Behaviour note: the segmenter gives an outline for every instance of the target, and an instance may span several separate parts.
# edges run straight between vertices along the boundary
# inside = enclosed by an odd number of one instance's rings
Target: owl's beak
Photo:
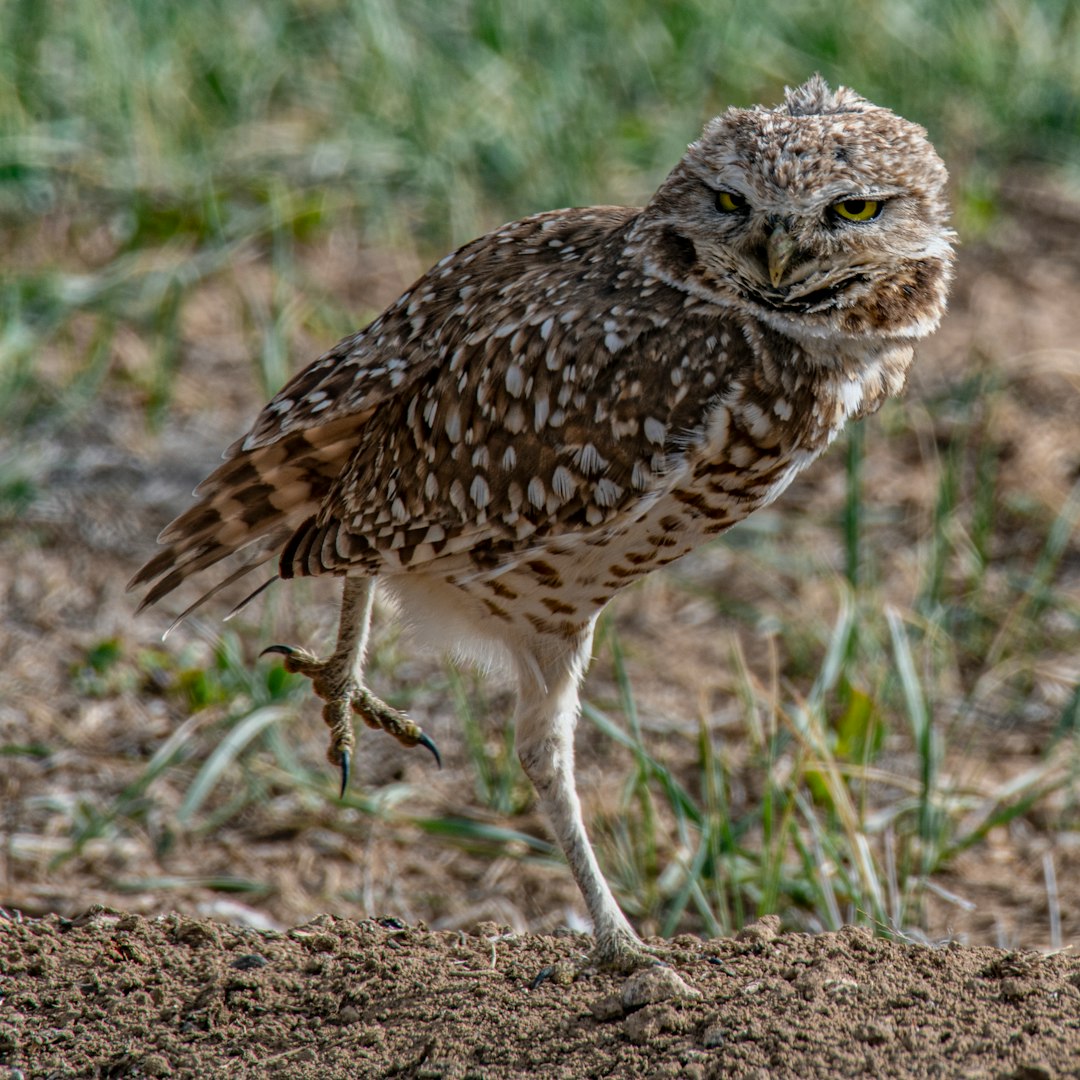
[[[796,249],[796,244],[782,223],[777,224],[769,236],[766,247],[769,277],[774,288],[779,286],[788,265]]]

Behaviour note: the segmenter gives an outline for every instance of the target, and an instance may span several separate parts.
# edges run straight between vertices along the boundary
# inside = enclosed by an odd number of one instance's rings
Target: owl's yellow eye
[[[856,222],[864,222],[876,218],[880,213],[884,203],[880,200],[858,199],[853,198],[840,201],[832,205],[831,209],[839,217],[846,220]]]
[[[733,213],[742,211],[747,208],[747,200],[742,196],[736,193],[722,190],[716,192],[715,203],[716,209],[723,213]]]

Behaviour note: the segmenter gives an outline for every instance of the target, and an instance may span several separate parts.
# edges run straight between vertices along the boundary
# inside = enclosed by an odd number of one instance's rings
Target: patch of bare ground
[[[818,935],[778,934],[775,921],[763,920],[728,940],[703,941],[689,936],[662,943],[668,965],[625,976],[598,974],[573,980],[588,945],[581,937],[521,935],[495,923],[482,923],[465,933],[427,930],[389,917],[353,922],[324,916],[285,933],[245,930],[176,915],[150,919],[98,909],[70,921],[59,917],[0,924],[0,949],[5,1005],[0,1017],[0,1059],[26,1076],[177,1077],[235,1076],[472,1078],[541,1076],[555,1078],[618,1077],[962,1077],[1026,1080],[1078,1075],[1080,1056],[1080,958],[955,946],[936,948],[876,940],[865,929]]]

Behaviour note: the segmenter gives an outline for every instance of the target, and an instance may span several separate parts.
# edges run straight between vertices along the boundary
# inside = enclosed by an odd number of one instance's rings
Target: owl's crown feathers
[[[877,107],[849,87],[840,86],[833,92],[820,74],[815,74],[797,88],[785,87],[785,102],[774,110],[769,110],[762,106],[757,106],[758,111],[786,111],[789,116],[805,116],[869,111]]]

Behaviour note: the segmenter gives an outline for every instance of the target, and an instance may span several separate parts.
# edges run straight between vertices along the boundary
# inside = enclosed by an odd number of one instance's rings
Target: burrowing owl
[[[434,746],[413,722],[369,693],[362,674],[374,586],[380,580],[422,637],[458,654],[503,662],[517,677],[517,749],[578,882],[594,926],[599,961],[633,963],[641,946],[605,883],[587,837],[574,782],[572,737],[597,614],[618,590],[708,541],[774,498],[836,437],[846,420],[871,413],[904,386],[915,342],[935,329],[944,311],[952,260],[943,166],[921,127],[815,76],[774,108],[732,109],[710,122],[644,208],[599,207],[548,212],[503,226],[441,260],[368,327],[344,340],[292,379],[198,489],[201,500],[163,530],[165,549],[142,568],[131,584],[152,583],[142,604],[157,602],[188,577],[244,549],[247,558],[226,582],[277,556],[276,578],[329,574],[345,577],[339,637],[329,660],[282,645],[286,668],[310,676],[332,733],[329,757],[348,779],[352,712],[410,745]]]

